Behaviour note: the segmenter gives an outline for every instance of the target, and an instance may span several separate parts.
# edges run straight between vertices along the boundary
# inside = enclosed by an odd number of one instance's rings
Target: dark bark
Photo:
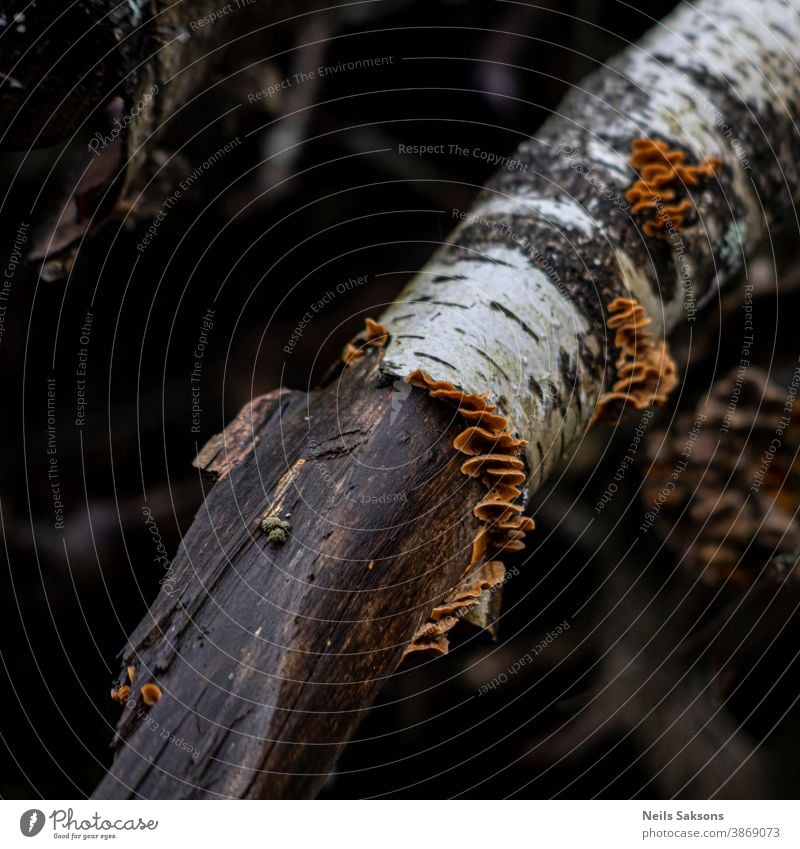
[[[0,108],[7,117],[0,140],[2,148],[23,150],[55,144],[65,139],[79,128],[90,112],[110,96],[136,64],[137,53],[143,49],[141,20],[147,4],[139,3],[134,7],[109,0],[75,0],[57,9],[49,3],[34,4],[24,0],[12,0],[1,5],[0,32],[3,58]]]
[[[309,797],[317,791],[387,676],[393,673],[410,638],[438,600],[456,583],[470,558],[470,544],[479,524],[470,511],[483,492],[480,484],[459,472],[460,460],[450,442],[459,429],[452,409],[417,390],[402,394],[380,379],[377,354],[372,353],[324,389],[311,393],[276,392],[255,401],[197,460],[217,479],[173,563],[162,592],[123,652],[123,664],[135,665],[135,681],[120,722],[116,760],[95,793],[98,798]],[[260,527],[262,516],[273,513],[292,525],[286,543],[270,542]],[[165,694],[147,713],[139,688],[152,680]]]

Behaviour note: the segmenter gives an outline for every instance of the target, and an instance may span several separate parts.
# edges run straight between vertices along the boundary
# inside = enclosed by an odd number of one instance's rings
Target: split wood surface
[[[115,764],[97,789],[97,798],[313,797],[387,677],[394,672],[413,633],[464,570],[479,523],[470,512],[484,488],[459,470],[461,460],[450,444],[462,427],[455,412],[418,390],[403,392],[380,377],[377,351],[372,351],[326,388],[316,393],[275,392],[254,401],[199,460],[217,479],[170,568],[174,593],[162,593],[124,651],[123,665],[134,664],[136,680],[122,714]],[[290,527],[286,543],[270,543],[260,527],[264,515],[287,517]],[[141,702],[140,686],[152,681],[162,688],[163,696],[150,710]],[[159,729],[185,744],[169,742]],[[200,750],[194,759],[187,746]]]

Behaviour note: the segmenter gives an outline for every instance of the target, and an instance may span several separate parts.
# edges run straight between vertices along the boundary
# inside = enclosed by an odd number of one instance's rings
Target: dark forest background
[[[136,250],[152,218],[119,216],[82,247],[68,280],[40,280],[38,264],[18,268],[10,288],[0,354],[2,374],[0,493],[3,575],[0,616],[1,796],[68,798],[90,793],[110,761],[109,743],[121,708],[109,699],[121,646],[158,591],[164,571],[142,508],[151,508],[162,542],[171,556],[201,503],[204,484],[191,462],[198,449],[252,397],[282,384],[301,388],[318,381],[348,339],[395,294],[453,227],[452,208],[466,209],[494,167],[479,155],[400,155],[398,145],[456,144],[506,157],[541,124],[570,86],[647,29],[674,4],[654,1],[642,9],[609,0],[565,0],[547,8],[481,0],[380,3],[365,20],[332,27],[323,51],[301,48],[290,25],[272,76],[279,81],[305,68],[391,56],[392,63],[329,74],[301,94],[314,108],[284,117],[294,101],[264,105],[241,103],[249,81],[235,77],[208,91],[158,143],[162,156],[182,148],[164,179],[151,185],[146,202],[157,210],[179,181],[234,137],[244,142],[205,172],[169,212],[146,252]],[[795,600],[782,597],[763,622],[764,599],[741,600],[740,589],[703,584],[654,534],[639,537],[641,472],[633,468],[594,532],[577,539],[625,453],[636,418],[625,430],[598,429],[586,451],[536,499],[537,529],[523,555],[511,561],[498,643],[464,628],[446,659],[408,663],[393,677],[325,787],[323,796],[606,797],[700,795],[720,783],[696,734],[711,701],[759,756],[745,763],[722,794],[796,795],[800,788],[796,743],[798,732]],[[3,266],[20,225],[46,208],[52,150],[23,159],[18,153],[1,155]],[[708,622],[733,605],[754,629],[750,650],[720,671],[710,656],[676,658],[689,621],[699,646]],[[791,293],[779,305],[773,294],[759,302],[766,360],[773,340],[791,338],[778,322],[796,310]],[[55,528],[48,435],[47,379],[55,377],[55,440],[65,529]],[[566,619],[570,629],[501,687],[479,696],[481,686],[506,669]],[[216,312],[202,361],[200,432],[193,432],[191,377],[203,316],[211,305]],[[308,307],[342,281],[368,278],[316,314],[290,356],[283,349]],[[77,368],[86,349],[86,422],[76,427]],[[718,332],[718,318],[710,320],[709,358],[735,362]],[[702,393],[706,377],[697,369],[688,373],[686,398]],[[615,628],[636,618],[635,648],[619,641]],[[88,343],[80,340],[88,311],[93,315]],[[675,636],[658,628],[675,615]],[[675,684],[668,699],[659,702],[665,681]],[[254,181],[271,190],[254,199]],[[268,158],[290,144],[293,152]]]

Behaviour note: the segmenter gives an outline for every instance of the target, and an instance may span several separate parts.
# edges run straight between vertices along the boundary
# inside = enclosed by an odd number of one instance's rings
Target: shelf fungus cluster
[[[648,138],[638,138],[632,141],[632,152],[629,162],[640,176],[626,193],[626,198],[632,205],[632,214],[648,217],[641,227],[647,237],[668,238],[671,231],[679,232],[683,227],[685,218],[694,205],[691,199],[685,196],[686,188],[698,185],[701,180],[711,178],[723,162],[718,157],[708,157],[699,165],[687,165],[684,151],[672,149],[665,142]]]
[[[454,439],[453,447],[468,458],[461,466],[462,473],[480,480],[488,488],[485,497],[473,508],[473,513],[483,524],[473,542],[470,561],[459,583],[433,610],[429,620],[416,632],[404,655],[421,652],[439,656],[449,650],[448,632],[463,618],[485,627],[488,623],[486,615],[476,618],[475,613],[485,612],[487,598],[501,587],[505,578],[505,567],[498,558],[505,552],[516,552],[525,548],[524,538],[535,527],[532,518],[522,515],[521,486],[526,482],[525,463],[519,455],[527,442],[515,437],[505,416],[496,413],[496,406],[487,401],[488,394],[480,395],[466,393],[447,381],[437,381],[419,368],[405,378],[406,382],[427,391],[430,396],[456,406],[467,427]]]
[[[670,394],[678,384],[677,369],[665,341],[654,341],[651,333],[646,329],[652,322],[641,305],[633,298],[616,298],[609,304],[607,326],[615,332],[614,345],[619,351],[615,366],[616,379],[609,392],[602,395],[598,402],[593,420],[616,418],[624,407],[629,405],[636,409],[665,404]]]

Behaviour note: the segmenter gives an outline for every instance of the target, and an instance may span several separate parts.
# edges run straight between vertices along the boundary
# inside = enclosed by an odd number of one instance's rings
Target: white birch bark
[[[397,378],[419,369],[470,392],[488,391],[519,434],[530,440],[526,450],[532,493],[583,432],[602,390],[608,357],[607,306],[616,297],[634,297],[648,310],[655,339],[665,335],[681,321],[693,321],[697,309],[714,297],[717,287],[736,277],[750,252],[782,218],[793,223],[799,185],[800,136],[794,122],[800,95],[800,0],[707,0],[681,6],[641,41],[576,88],[536,136],[518,148],[514,169],[500,171],[449,239],[382,317],[391,335],[383,370]],[[713,177],[691,191],[696,207],[682,232],[667,240],[644,237],[624,195],[637,177],[628,162],[632,139],[643,136],[666,141],[696,163],[715,155],[724,162]]]

